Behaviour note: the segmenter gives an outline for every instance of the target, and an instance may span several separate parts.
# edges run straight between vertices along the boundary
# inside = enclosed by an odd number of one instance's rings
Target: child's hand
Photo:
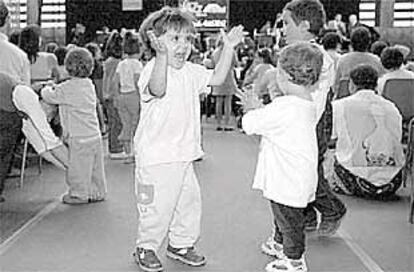
[[[220,29],[221,34],[223,38],[223,41],[225,45],[230,47],[233,48],[243,41],[244,36],[243,33],[243,26],[241,25],[234,27],[226,34],[223,29]]]
[[[249,89],[244,92],[240,91],[236,92],[236,96],[240,99],[240,102],[238,102],[242,107],[243,108],[243,112],[247,112],[254,109],[261,108],[263,105],[258,96],[254,93],[253,89]]]
[[[157,38],[153,30],[148,30],[147,33],[149,39],[151,43],[152,48],[155,50],[158,55],[163,55],[167,54],[167,50],[166,46],[163,41]]]

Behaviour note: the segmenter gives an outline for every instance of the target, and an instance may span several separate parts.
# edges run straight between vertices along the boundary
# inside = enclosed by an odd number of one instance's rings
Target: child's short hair
[[[92,55],[93,58],[96,58],[99,53],[100,55],[100,48],[97,43],[93,42],[91,42],[87,44],[86,43],[85,47]]]
[[[195,20],[193,16],[189,13],[185,11],[178,8],[174,8],[167,6],[163,8],[150,14],[143,22],[140,27],[139,32],[145,49],[152,50],[149,38],[147,32],[148,30],[154,31],[154,34],[158,37],[162,35],[168,31],[168,30],[172,29],[178,32],[181,31],[186,31],[195,34],[196,31],[193,23]]]
[[[322,43],[325,50],[335,50],[340,42],[341,44],[341,38],[337,33],[333,32],[329,32],[325,34],[322,40]]]
[[[386,47],[381,54],[381,61],[384,68],[389,70],[393,69],[397,69],[401,67],[404,61],[404,59],[403,55],[399,49],[392,47]]]
[[[129,55],[141,53],[140,52],[141,43],[139,37],[133,33],[129,31],[125,34],[123,45],[124,45],[124,53]]]
[[[267,64],[273,64],[272,57],[272,53],[271,49],[267,48],[262,48],[257,51],[257,56],[258,56],[263,59],[263,62]]]
[[[319,79],[323,64],[323,54],[319,48],[315,45],[308,42],[299,42],[291,45],[286,46],[280,53],[278,66],[286,72],[290,76],[289,80],[295,84],[305,86],[310,86],[316,83]]]
[[[350,74],[350,78],[355,86],[356,86],[357,90],[366,89],[373,90],[377,87],[378,73],[376,69],[370,65],[366,64],[361,64],[351,70]]]
[[[323,5],[317,0],[293,0],[287,4],[284,9],[291,12],[291,16],[294,22],[298,25],[303,21],[308,21],[310,25],[309,32],[316,36],[320,35],[320,33],[323,28],[325,23],[326,17],[325,11]]]
[[[77,48],[71,49],[68,53],[64,61],[65,67],[67,71],[70,76],[82,78],[86,78],[90,76],[93,70],[94,66],[94,62],[93,58],[91,54],[87,49],[78,47]]]
[[[57,61],[59,66],[64,65],[64,61],[67,53],[68,51],[66,47],[62,46],[60,47],[59,47],[54,51],[55,57],[56,55]]]
[[[45,51],[49,53],[54,53],[54,51],[58,48],[58,44],[54,42],[50,42],[46,44],[45,47]]]

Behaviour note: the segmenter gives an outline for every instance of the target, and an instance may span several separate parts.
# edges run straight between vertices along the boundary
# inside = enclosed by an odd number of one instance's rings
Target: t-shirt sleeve
[[[48,86],[42,89],[41,92],[41,96],[47,103],[52,104],[66,104],[66,98],[64,88],[60,85],[56,85],[58,86],[52,87]]]
[[[142,70],[140,77],[138,81],[138,85],[141,97],[141,99],[144,103],[150,101],[155,98],[154,97],[150,92],[148,87],[151,74],[152,70],[154,67],[154,60],[149,61]]]
[[[289,115],[282,107],[278,107],[272,103],[262,108],[250,111],[243,116],[242,121],[242,127],[245,132],[249,135],[253,134],[260,135],[264,135],[270,131],[274,133],[279,129],[283,129],[283,125]]]
[[[195,90],[200,94],[210,93],[211,91],[209,84],[214,72],[214,70],[209,70],[203,66],[201,65],[196,64],[192,64],[192,67],[190,68],[194,75],[193,81],[195,86],[194,87]]]

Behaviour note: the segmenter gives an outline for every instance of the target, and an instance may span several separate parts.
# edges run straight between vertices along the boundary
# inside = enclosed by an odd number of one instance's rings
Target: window
[[[414,0],[395,0],[394,7],[394,27],[414,27]]]
[[[376,0],[361,0],[359,6],[359,21],[363,24],[370,26],[375,26],[376,24]]]
[[[43,0],[41,11],[41,20],[40,24],[42,28],[62,28],[66,27],[66,13],[65,4],[66,0]],[[26,27],[27,23],[27,1],[34,1],[32,0],[8,0],[7,2],[10,9],[12,28],[22,28]]]

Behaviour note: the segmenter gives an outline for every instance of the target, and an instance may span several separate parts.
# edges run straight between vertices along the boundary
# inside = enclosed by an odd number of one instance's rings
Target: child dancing
[[[309,202],[314,201],[318,178],[317,168],[318,160],[318,151],[316,133],[316,127],[318,120],[317,109],[311,95],[317,86],[323,63],[323,55],[317,46],[310,43],[299,42],[284,48],[280,54],[277,75],[277,82],[284,95],[277,97],[269,104],[261,108],[247,112],[242,120],[243,130],[248,134],[256,134],[262,136],[261,144],[254,181],[253,188],[261,190],[265,198],[269,199],[274,217],[275,231],[275,247],[277,259],[266,266],[266,271],[270,272],[289,271],[307,271],[304,255],[305,248],[304,217],[304,211]]]
[[[167,256],[191,266],[200,266],[206,263],[205,257],[197,252],[194,246],[200,235],[201,205],[200,187],[193,166],[193,161],[201,157],[203,153],[200,144],[200,107],[199,94],[208,91],[207,85],[222,85],[230,67],[234,53],[233,49],[243,38],[243,28],[239,26],[232,29],[227,35],[223,33],[224,46],[221,58],[213,72],[204,67],[187,61],[190,54],[195,33],[192,15],[176,8],[166,7],[149,15],[141,25],[140,32],[143,42],[155,53],[155,57],[147,63],[141,74],[138,85],[141,97],[141,116],[134,140],[136,159],[136,168],[135,173],[137,204],[139,214],[135,256],[136,262],[143,271],[162,271],[163,267],[156,253],[159,249],[164,239],[168,235]]]
[[[69,151],[69,157],[68,168],[66,172],[66,182],[69,187],[68,193],[63,196],[62,202],[66,204],[83,204],[100,201],[104,200],[107,192],[104,168],[102,139],[96,110],[97,98],[92,81],[88,78],[91,73],[94,66],[94,61],[90,52],[83,48],[75,48],[69,51],[65,59],[65,66],[67,71],[71,78],[64,82],[53,87],[46,87],[41,92],[41,96],[47,103],[59,105],[59,111],[63,132],[63,139],[67,143]]]

